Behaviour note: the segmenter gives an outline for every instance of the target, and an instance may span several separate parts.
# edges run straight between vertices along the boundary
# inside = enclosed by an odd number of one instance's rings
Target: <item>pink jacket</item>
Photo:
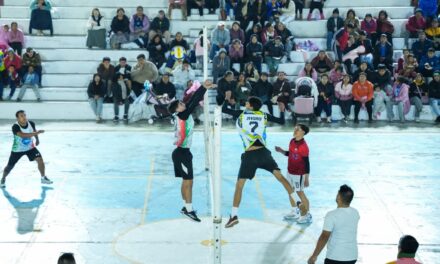
[[[306,76],[306,73],[304,69],[303,69],[299,72],[298,77],[308,77],[312,78],[315,82],[317,82],[318,76],[318,75],[315,69],[312,69],[311,76]]]
[[[406,84],[401,84],[401,88],[399,93],[396,97],[395,92],[397,88],[397,84],[395,83],[393,86],[393,92],[391,96],[391,99],[394,101],[399,102],[403,102],[404,104],[404,114],[407,114],[409,111],[411,106],[408,93],[409,93],[409,86]]]
[[[348,85],[344,86],[342,81],[340,82],[338,82],[335,87],[335,97],[342,101],[346,101],[351,99],[353,98],[352,91],[352,84],[349,83]]]
[[[19,29],[18,28],[16,32],[13,32],[11,29],[8,33],[8,37],[9,43],[18,42],[22,43],[23,47],[24,45],[24,36],[23,32]]]

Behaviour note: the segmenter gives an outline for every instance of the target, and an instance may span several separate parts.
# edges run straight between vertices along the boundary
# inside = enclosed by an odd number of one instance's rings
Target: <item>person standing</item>
[[[27,119],[25,111],[20,110],[16,112],[16,116],[17,122],[12,126],[12,130],[14,138],[11,154],[7,165],[4,169],[2,178],[0,182],[0,188],[6,188],[6,178],[12,170],[17,162],[25,155],[27,156],[30,161],[36,161],[38,165],[38,169],[41,175],[41,184],[50,184],[54,183],[45,175],[45,165],[42,157],[40,153],[36,147],[40,143],[38,135],[44,133],[44,130],[36,130],[35,123]],[[37,140],[34,142],[33,137]]]
[[[308,264],[315,264],[319,255],[325,246],[327,245],[327,255],[324,264],[352,264],[356,263],[358,257],[357,236],[358,224],[360,216],[357,210],[350,206],[354,196],[353,190],[348,185],[342,185],[339,190],[336,199],[338,208],[329,212],[325,215],[323,230],[320,236],[315,249],[312,255],[308,260]]]

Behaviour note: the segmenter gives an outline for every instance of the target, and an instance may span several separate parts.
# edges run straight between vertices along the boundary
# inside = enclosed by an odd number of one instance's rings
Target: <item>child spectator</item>
[[[330,51],[333,38],[335,33],[344,26],[344,20],[340,17],[338,8],[335,8],[332,13],[332,15],[327,21],[327,25],[326,23],[327,29],[327,51]]]
[[[134,41],[140,48],[146,48],[148,39],[148,33],[150,25],[149,19],[147,15],[144,14],[143,7],[139,5],[136,9],[136,13],[131,17],[130,24],[129,26],[131,34],[130,35],[130,41]]]
[[[17,22],[12,22],[10,31],[8,33],[7,38],[9,42],[9,46],[20,56],[21,56],[24,45],[25,44],[24,35],[21,29],[18,28],[18,26]]]
[[[20,102],[23,98],[27,89],[28,88],[32,88],[33,91],[39,103],[41,101],[41,97],[38,89],[39,79],[38,75],[34,70],[33,66],[28,66],[28,71],[24,74],[23,79],[23,84],[20,89],[20,92],[17,98],[17,102]]]
[[[99,74],[94,74],[93,77],[92,81],[90,82],[88,87],[87,92],[89,99],[89,103],[96,117],[96,122],[99,123],[102,121],[102,113],[104,97],[105,96],[107,92],[105,84],[103,83]]]
[[[22,61],[22,70],[21,68],[22,73],[21,76],[23,76],[27,71],[28,73],[28,67],[32,66],[35,72],[38,76],[39,82],[38,84],[39,88],[42,88],[41,81],[42,83],[42,73],[41,58],[38,52],[37,52],[30,47],[26,48],[26,52],[23,56]]]
[[[324,16],[323,10],[324,2],[326,0],[311,0],[309,12],[307,20],[308,19],[310,22],[312,14],[314,10],[314,9],[318,9],[320,14],[320,18],[322,21],[325,17]]]
[[[326,74],[322,74],[320,80],[321,81],[317,84],[318,92],[319,92],[318,101],[317,105],[315,109],[315,114],[317,118],[317,123],[321,122],[321,114],[323,110],[326,114],[326,119],[327,123],[331,123],[332,122],[331,118],[332,110],[332,104],[334,92],[334,86],[329,82],[328,75]]]
[[[386,102],[389,101],[389,98],[386,93],[382,90],[380,86],[375,86],[374,96],[373,107],[373,119],[378,120],[381,115],[382,112],[386,110]]]
[[[394,119],[394,115],[393,106],[397,105],[399,119],[403,124],[405,121],[405,115],[410,111],[409,88],[406,78],[399,76],[396,80],[393,86],[392,95],[391,93],[390,99],[387,103],[387,110],[388,120],[391,121]]]
[[[330,70],[329,75],[330,82],[333,84],[335,84],[342,80],[343,73],[344,73],[343,67],[341,65],[340,61],[336,60],[334,64],[334,67]]]
[[[22,59],[18,54],[17,55],[11,47],[8,51],[7,55],[4,59],[4,64],[6,68],[9,68],[11,65],[14,66],[14,67],[17,72],[21,72],[22,63]]]
[[[117,15],[112,19],[111,26],[111,30],[110,45],[112,49],[120,49],[122,43],[123,44],[129,42],[130,26],[129,28],[130,22],[128,18],[125,14],[125,10],[122,8],[118,8],[117,11]]]
[[[102,49],[106,49],[106,24],[104,18],[101,14],[98,8],[94,8],[92,11],[91,15],[89,18],[87,25],[88,34],[87,35],[86,46],[90,49],[93,47],[98,47]]]
[[[43,30],[50,30],[50,35],[53,36],[53,27],[51,13],[52,6],[50,0],[33,0],[30,7],[31,11],[31,15],[29,25],[29,34],[32,34],[32,29],[37,29],[38,31],[37,35],[42,36],[43,34]]]

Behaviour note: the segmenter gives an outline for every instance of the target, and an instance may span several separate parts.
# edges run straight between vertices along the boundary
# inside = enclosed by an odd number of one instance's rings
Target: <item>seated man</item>
[[[281,59],[284,57],[285,53],[284,45],[282,44],[280,36],[276,36],[274,40],[269,41],[265,46],[265,61],[267,64],[271,76],[275,76],[276,72],[278,71],[278,67],[281,62]]]
[[[153,90],[156,96],[160,96],[166,99],[171,100],[175,98],[176,96],[176,89],[174,85],[170,80],[170,74],[166,73],[164,73],[160,81],[160,82],[155,85],[154,84]]]
[[[170,22],[166,16],[165,17],[165,12],[162,10],[160,10],[157,17],[154,18],[150,26],[149,39],[151,40],[155,35],[159,35],[164,38],[165,38],[165,43],[169,44],[170,40],[170,34],[169,30],[170,26]]]
[[[428,77],[432,77],[433,73],[437,70],[440,70],[440,61],[439,57],[435,55],[435,49],[433,48],[429,48],[427,54],[423,56],[422,57],[420,61],[419,67],[419,71],[425,78]]]
[[[20,102],[23,98],[27,89],[28,88],[32,88],[36,97],[38,102],[42,101],[41,100],[41,97],[38,89],[39,79],[38,75],[34,70],[33,66],[28,66],[28,71],[24,74],[23,79],[23,84],[21,87],[20,92],[17,99],[17,102]]]
[[[26,48],[26,52],[23,56],[22,61],[22,71],[21,76],[25,76],[23,75],[28,72],[29,65],[33,67],[35,72],[38,76],[39,78],[39,82],[38,84],[39,88],[42,88],[41,82],[42,72],[41,59],[39,53],[34,51],[31,47]]]

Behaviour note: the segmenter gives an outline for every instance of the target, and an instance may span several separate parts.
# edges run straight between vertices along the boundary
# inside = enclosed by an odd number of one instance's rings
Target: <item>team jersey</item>
[[[17,135],[18,132],[27,133],[31,133],[35,132],[35,125],[32,121],[28,121],[26,126],[24,127],[20,126],[20,125],[17,121],[17,123],[13,125],[12,129],[14,136],[13,144],[12,148],[12,152],[25,152],[35,148],[35,144],[33,140],[33,136],[32,138],[23,138]]]
[[[258,111],[245,110],[241,113],[236,122],[236,126],[238,130],[244,146],[245,150],[249,149],[254,143],[258,141],[264,146],[266,145],[266,136],[267,116],[264,112]]]
[[[294,139],[292,139],[289,146],[288,157],[288,172],[293,175],[303,175],[307,173],[309,173],[309,166],[308,162],[309,150],[308,146],[304,139],[297,141]]]
[[[178,147],[185,148],[189,148],[191,147],[192,139],[194,124],[194,120],[192,116],[190,115],[186,120],[182,119],[181,120],[177,114],[176,118],[175,127],[175,139],[176,137],[175,145]]]

